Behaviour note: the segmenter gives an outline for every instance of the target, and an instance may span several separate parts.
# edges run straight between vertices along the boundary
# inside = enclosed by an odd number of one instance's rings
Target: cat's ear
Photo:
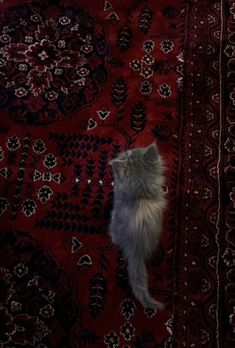
[[[158,151],[157,147],[155,143],[153,143],[145,150],[144,157],[148,160],[152,160],[157,159],[158,155]]]
[[[114,159],[109,162],[112,166],[113,170],[119,177],[124,175],[127,168],[127,162],[124,160]]]

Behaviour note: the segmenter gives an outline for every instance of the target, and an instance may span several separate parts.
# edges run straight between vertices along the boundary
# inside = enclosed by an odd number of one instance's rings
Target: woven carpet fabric
[[[235,189],[234,165],[235,161],[235,0],[229,0],[110,0],[38,1],[0,0],[0,348],[34,347],[39,348],[152,348],[189,347],[224,348],[235,347],[235,241],[234,237]],[[160,312],[143,308],[133,295],[128,284],[126,264],[119,249],[111,243],[107,232],[112,206],[113,178],[109,161],[121,151],[140,146],[147,146],[155,141],[166,164],[166,183],[164,190],[168,202],[160,246],[148,264],[149,288],[153,297],[165,303],[167,308]]]

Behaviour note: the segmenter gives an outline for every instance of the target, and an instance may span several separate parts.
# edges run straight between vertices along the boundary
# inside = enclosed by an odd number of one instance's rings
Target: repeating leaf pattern
[[[133,106],[130,123],[132,129],[138,132],[143,130],[145,128],[146,122],[147,120],[145,107],[142,102],[138,102]]]
[[[127,26],[122,26],[118,33],[118,46],[121,52],[125,52],[131,46],[132,40],[132,30]]]
[[[112,89],[112,101],[114,105],[118,106],[122,105],[125,101],[127,97],[127,84],[125,80],[121,77],[115,81],[115,82]]]
[[[89,294],[89,302],[88,307],[89,311],[93,317],[97,318],[101,313],[104,309],[104,305],[106,300],[107,292],[108,294],[107,286],[107,282],[104,277],[100,274],[96,274],[90,281]]]
[[[138,20],[138,25],[139,31],[143,32],[144,34],[148,34],[149,30],[150,31],[153,18],[153,10],[147,7],[145,8],[143,8],[140,12]]]

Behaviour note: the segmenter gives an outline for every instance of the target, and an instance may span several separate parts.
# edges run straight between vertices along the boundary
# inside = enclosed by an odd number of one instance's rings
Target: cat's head
[[[135,148],[119,154],[117,157],[110,162],[112,166],[114,175],[116,181],[128,182],[129,184],[133,184],[140,181],[146,181],[148,182],[162,175],[163,169],[163,164],[161,156],[159,154],[157,147],[155,143],[154,143],[149,146],[145,148]]]

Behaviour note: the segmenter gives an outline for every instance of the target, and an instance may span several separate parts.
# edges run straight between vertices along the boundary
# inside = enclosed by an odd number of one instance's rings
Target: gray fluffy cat
[[[128,262],[128,272],[129,280],[133,293],[145,308],[160,309],[164,309],[164,304],[153,299],[149,293],[148,286],[147,273],[145,263],[148,258],[150,258],[158,245],[162,227],[162,214],[166,203],[163,194],[162,186],[164,183],[164,178],[163,174],[164,168],[162,159],[158,152],[156,145],[153,144],[146,148],[136,148],[120,154],[110,162],[112,166],[114,177],[114,204],[109,232],[113,242],[119,246]]]

